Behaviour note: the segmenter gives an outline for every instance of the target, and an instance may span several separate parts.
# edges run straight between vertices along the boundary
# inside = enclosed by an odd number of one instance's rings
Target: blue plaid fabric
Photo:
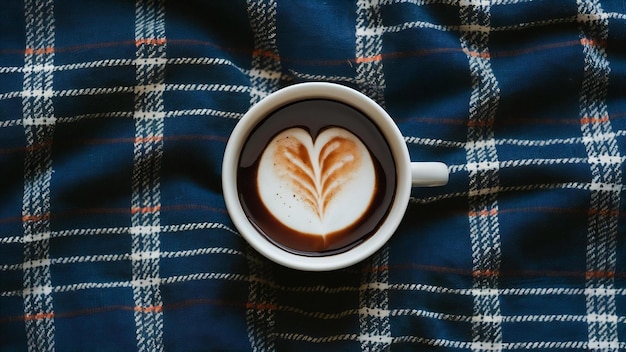
[[[391,0],[321,1],[306,0],[138,1],[10,0],[0,2],[0,349],[8,351],[130,350],[292,350],[413,350],[492,351],[528,349],[559,350],[626,350],[626,200],[624,174],[626,151],[626,4],[620,0]],[[413,160],[443,161],[450,165],[450,184],[442,188],[414,189],[405,219],[391,241],[373,257],[351,268],[327,273],[300,272],[280,267],[255,253],[238,234],[225,211],[220,182],[221,162],[228,135],[247,108],[278,88],[302,81],[330,81],[354,87],[382,104],[403,131]]]

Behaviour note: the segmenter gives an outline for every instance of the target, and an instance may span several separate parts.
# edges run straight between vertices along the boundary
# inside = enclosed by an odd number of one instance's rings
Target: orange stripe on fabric
[[[27,314],[24,316],[24,320],[27,321],[39,320],[48,319],[53,319],[54,317],[54,313],[40,313],[36,314]]]
[[[47,47],[45,48],[36,48],[38,49],[32,48],[27,48],[24,50],[24,54],[29,55],[35,55],[50,54],[55,52],[55,48],[53,47]]]
[[[618,210],[598,209],[589,209],[588,214],[590,216],[598,215],[608,217],[614,217],[616,218],[620,216],[620,211]]]
[[[41,149],[45,149],[51,147],[53,143],[52,143],[51,139],[50,141],[45,141],[38,143],[33,144],[26,147],[25,150],[27,152],[31,152],[36,151]]]
[[[586,124],[591,124],[608,122],[609,120],[609,116],[593,117],[586,116],[582,118],[581,119],[580,121],[582,125]]]
[[[472,276],[476,278],[477,277],[498,277],[500,276],[500,272],[499,271],[489,270],[476,270],[472,271]]]
[[[586,38],[581,38],[580,40],[580,44],[584,46],[592,46],[596,47],[601,46],[606,46],[606,41],[602,40],[597,40]]]
[[[153,136],[151,137],[139,137],[135,138],[134,142],[138,144],[144,143],[155,142],[160,142],[164,140],[164,137],[162,136]]]
[[[475,57],[479,58],[488,59],[492,56],[491,55],[489,52],[483,52],[471,51],[467,49],[463,49],[463,52],[467,55],[471,57]]]
[[[615,278],[616,274],[614,271],[587,271],[585,274],[586,279],[611,279]]]
[[[364,63],[377,62],[382,60],[383,58],[382,54],[378,54],[378,55],[367,57],[360,57],[356,58],[355,62],[358,63]]]
[[[154,306],[149,306],[145,307],[139,306],[135,306],[133,310],[136,312],[151,313],[159,313],[163,311],[163,306],[161,305],[158,305]]]
[[[0,224],[13,223],[19,222],[23,221],[21,216],[12,216],[14,217],[10,217],[2,218],[0,220]]]
[[[143,214],[148,213],[155,213],[160,211],[161,210],[161,206],[154,206],[150,207],[135,207],[131,208],[131,212],[132,214],[143,213]]]
[[[207,41],[183,39],[164,39],[146,39],[106,42],[88,43],[80,45],[61,47],[37,49],[32,48],[22,49],[8,49],[0,50],[0,55],[19,55],[40,53],[52,52],[72,52],[130,45],[151,44],[173,44],[183,46],[209,46],[217,49],[236,54],[246,54],[251,52],[246,48],[242,47],[229,47],[221,46],[215,43]],[[556,49],[570,46],[585,45],[597,45],[597,41],[586,39],[565,41],[533,46],[514,50],[493,51],[488,54],[491,58],[498,57],[510,57],[523,55],[538,51]],[[453,47],[441,47],[413,51],[397,52],[391,52],[382,54],[382,58],[395,58],[416,57],[441,54],[462,52],[462,49]],[[311,60],[293,59],[282,57],[272,53],[266,53],[256,52],[257,55],[269,57],[286,62],[298,63],[303,65],[326,66],[335,66],[355,62],[355,59],[344,58],[333,60]],[[479,56],[485,54],[473,53],[467,51],[466,55]],[[599,44],[604,45],[604,41]]]
[[[471,120],[467,122],[467,126],[470,127],[486,127],[493,126],[495,121],[493,119],[489,119],[487,120]]]
[[[490,209],[490,210],[470,211],[469,214],[470,217],[480,217],[493,216],[497,216],[498,214],[498,209]]]
[[[271,51],[259,49],[257,49],[252,52],[253,56],[258,56],[271,58],[277,61],[281,61],[281,57],[277,54]]]
[[[46,213],[42,214],[35,214],[23,215],[22,217],[22,221],[25,222],[35,222],[40,221],[47,220],[50,218],[51,214],[49,213]]]
[[[52,141],[44,141],[46,142],[36,143],[32,144],[25,147],[16,147],[4,148],[0,148],[0,154],[7,154],[19,152],[34,152],[41,149],[45,149],[50,147],[51,145],[52,147]]]
[[[235,308],[238,309],[278,310],[277,304],[255,303],[236,301],[228,301],[216,299],[191,299],[183,301],[175,302],[166,305],[145,307],[122,305],[118,305],[102,306],[75,310],[71,311],[51,313],[42,313],[34,315],[24,315],[0,317],[0,324],[19,322],[26,320],[44,319],[53,317],[56,319],[68,318],[112,312],[113,311],[136,311],[147,312],[158,311],[156,312],[177,310],[202,305],[210,305]]]
[[[247,303],[246,304],[246,309],[263,310],[277,310],[278,306],[276,304],[266,303],[255,303],[249,302]]]
[[[162,45],[166,44],[167,40],[166,38],[143,38],[135,40],[135,44],[136,46],[145,45]]]

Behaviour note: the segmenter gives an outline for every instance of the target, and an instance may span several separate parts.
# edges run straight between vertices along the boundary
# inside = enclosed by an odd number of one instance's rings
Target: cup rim
[[[411,189],[410,159],[407,147],[397,125],[382,107],[365,95],[349,87],[334,83],[324,82],[306,82],[288,86],[272,93],[250,108],[238,122],[230,135],[225,150],[222,167],[222,190],[225,202],[230,218],[240,234],[254,249],[267,258],[286,267],[307,271],[329,271],[344,268],[355,264],[369,257],[382,247],[392,236],[401,222],[407,207]],[[323,99],[334,100],[355,107],[368,117],[380,130],[391,150],[396,166],[396,175],[397,181],[395,194],[389,212],[378,230],[366,240],[347,251],[324,256],[307,256],[289,252],[277,246],[257,231],[248,219],[240,203],[236,179],[240,154],[245,141],[253,129],[269,114],[286,105],[307,99]]]

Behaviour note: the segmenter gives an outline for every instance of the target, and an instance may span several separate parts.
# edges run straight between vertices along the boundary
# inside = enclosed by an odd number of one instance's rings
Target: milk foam
[[[257,176],[257,186],[261,200],[272,215],[286,226],[296,231],[308,234],[321,236],[344,229],[359,220],[368,209],[376,191],[376,175],[373,162],[369,152],[362,142],[352,133],[342,128],[332,127],[321,132],[314,141],[306,130],[299,128],[288,129],[275,136],[262,153]]]

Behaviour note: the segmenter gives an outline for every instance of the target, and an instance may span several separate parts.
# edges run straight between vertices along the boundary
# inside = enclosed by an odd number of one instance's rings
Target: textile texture
[[[624,171],[626,152],[626,2],[619,0],[337,0],[223,0],[219,1],[109,0],[0,0],[0,350],[9,351],[314,350],[444,350],[448,351],[555,350],[626,350],[626,201]],[[404,220],[388,244],[369,259],[350,268],[324,273],[299,272],[272,263],[251,249],[235,229],[226,211],[221,190],[221,163],[228,135],[249,107],[279,88],[305,81],[329,81],[356,88],[382,105],[398,124],[414,161],[442,161],[450,165],[450,183],[440,188],[414,188]]]

